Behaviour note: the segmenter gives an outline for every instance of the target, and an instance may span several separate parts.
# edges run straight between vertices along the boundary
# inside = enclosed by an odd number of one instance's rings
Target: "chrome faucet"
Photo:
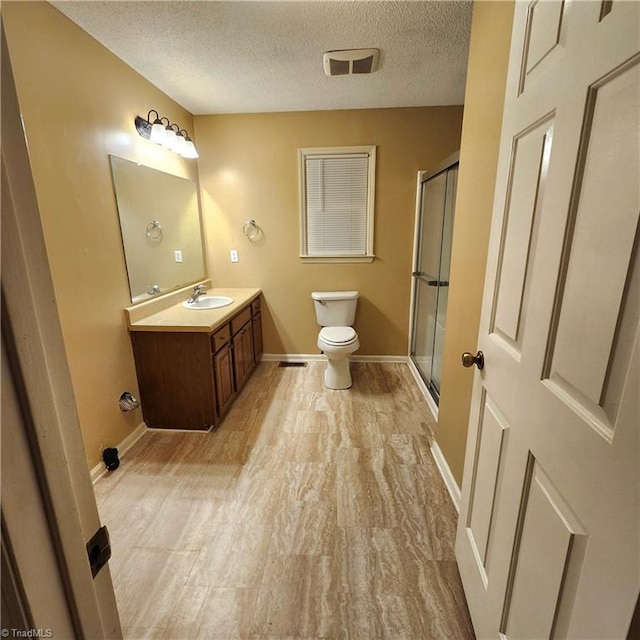
[[[201,295],[205,294],[206,290],[203,284],[199,284],[194,287],[191,297],[187,301],[187,303],[195,303]]]

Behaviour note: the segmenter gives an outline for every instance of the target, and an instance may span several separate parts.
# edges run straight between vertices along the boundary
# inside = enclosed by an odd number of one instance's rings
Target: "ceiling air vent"
[[[379,49],[354,49],[350,50],[344,50],[330,51],[323,54],[323,66],[325,74],[329,76],[372,73],[377,70],[379,58]]]

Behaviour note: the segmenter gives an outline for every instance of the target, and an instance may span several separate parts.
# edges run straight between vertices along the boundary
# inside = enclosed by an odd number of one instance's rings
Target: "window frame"
[[[303,262],[314,263],[361,263],[372,262],[375,257],[373,250],[375,198],[376,145],[365,145],[364,146],[334,147],[322,147],[302,148],[298,149],[299,204],[300,238],[300,258]],[[368,155],[366,234],[366,253],[362,255],[347,255],[341,254],[321,256],[312,256],[308,255],[307,212],[307,187],[306,158],[317,156],[330,156],[351,155]]]

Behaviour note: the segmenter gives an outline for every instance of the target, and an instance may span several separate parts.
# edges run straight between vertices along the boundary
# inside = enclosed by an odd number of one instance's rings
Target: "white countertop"
[[[186,332],[210,332],[226,322],[241,309],[262,294],[261,289],[255,288],[211,288],[206,291],[206,295],[217,296],[227,296],[233,299],[233,303],[224,307],[213,309],[187,309],[183,307],[183,303],[189,296],[182,294],[176,304],[174,295],[166,301],[169,306],[157,311],[159,300],[153,300],[154,304],[147,307],[149,314],[144,316],[145,310],[139,305],[125,309],[128,327],[130,331]]]

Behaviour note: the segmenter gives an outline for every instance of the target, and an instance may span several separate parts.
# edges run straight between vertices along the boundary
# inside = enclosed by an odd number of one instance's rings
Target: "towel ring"
[[[250,240],[254,239],[260,234],[260,229],[256,223],[254,219],[250,219],[243,224],[242,229],[243,234]]]
[[[155,240],[161,240],[163,236],[162,228],[158,220],[154,220],[146,226],[146,234],[150,239]]]

